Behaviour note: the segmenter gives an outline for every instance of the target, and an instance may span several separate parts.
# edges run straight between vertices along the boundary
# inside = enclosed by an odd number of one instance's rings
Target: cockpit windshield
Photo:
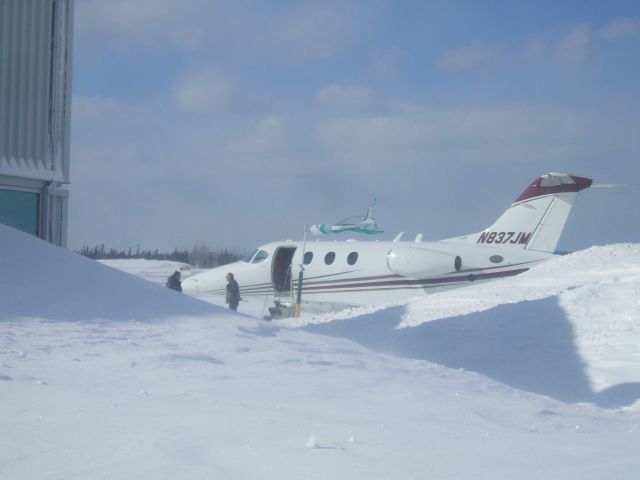
[[[263,261],[268,258],[268,252],[267,252],[263,250],[259,250],[253,258],[251,263],[258,263]]]
[[[256,254],[259,250],[260,249],[255,249],[252,253],[242,259],[241,261],[246,263],[250,263],[252,259]]]
[[[252,253],[241,260],[242,262],[249,263],[258,263],[263,261],[268,258],[269,254],[265,251],[263,250],[257,249],[252,252]]]

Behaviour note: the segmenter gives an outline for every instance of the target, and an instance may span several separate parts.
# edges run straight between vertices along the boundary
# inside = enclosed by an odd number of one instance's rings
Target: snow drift
[[[0,224],[0,247],[3,253],[0,257],[0,271],[4,272],[0,280],[0,319],[15,317],[34,317],[58,320],[146,320],[181,315],[213,314],[219,312],[220,308],[156,286],[136,277],[124,273]]]
[[[549,261],[519,276],[445,292],[381,310],[357,315],[358,310],[342,315],[342,321],[332,321],[330,316],[306,317],[308,331],[352,339],[370,348],[390,354],[426,360],[453,368],[462,368],[482,373],[510,386],[553,397],[566,402],[589,402],[608,407],[630,406],[640,398],[640,245],[615,245],[593,248]]]

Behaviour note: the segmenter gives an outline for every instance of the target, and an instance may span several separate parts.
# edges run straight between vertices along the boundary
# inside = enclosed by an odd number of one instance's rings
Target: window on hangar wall
[[[35,236],[39,234],[38,230],[39,218],[39,194],[34,192],[0,189],[0,223],[7,225]]]

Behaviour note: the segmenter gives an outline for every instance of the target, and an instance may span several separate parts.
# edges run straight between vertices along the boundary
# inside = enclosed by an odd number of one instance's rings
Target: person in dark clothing
[[[239,286],[237,282],[234,278],[233,273],[229,272],[226,276],[227,283],[226,288],[226,302],[231,310],[236,311],[240,300],[240,295]]]
[[[178,271],[174,271],[174,273],[168,277],[166,284],[166,287],[177,291],[182,293],[181,280],[181,273]]]

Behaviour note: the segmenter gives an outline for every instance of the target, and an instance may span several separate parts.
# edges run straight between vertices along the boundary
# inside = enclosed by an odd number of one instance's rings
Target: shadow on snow
[[[628,383],[616,385],[597,393],[592,390],[585,371],[585,366],[576,348],[571,323],[554,296],[540,300],[501,305],[486,311],[427,322],[415,327],[396,329],[406,307],[400,306],[353,319],[303,327],[308,331],[331,336],[346,337],[374,350],[398,356],[420,359],[457,369],[461,368],[483,374],[509,386],[547,396],[566,402],[591,402],[603,407],[614,408],[631,404],[640,397],[640,383]]]

